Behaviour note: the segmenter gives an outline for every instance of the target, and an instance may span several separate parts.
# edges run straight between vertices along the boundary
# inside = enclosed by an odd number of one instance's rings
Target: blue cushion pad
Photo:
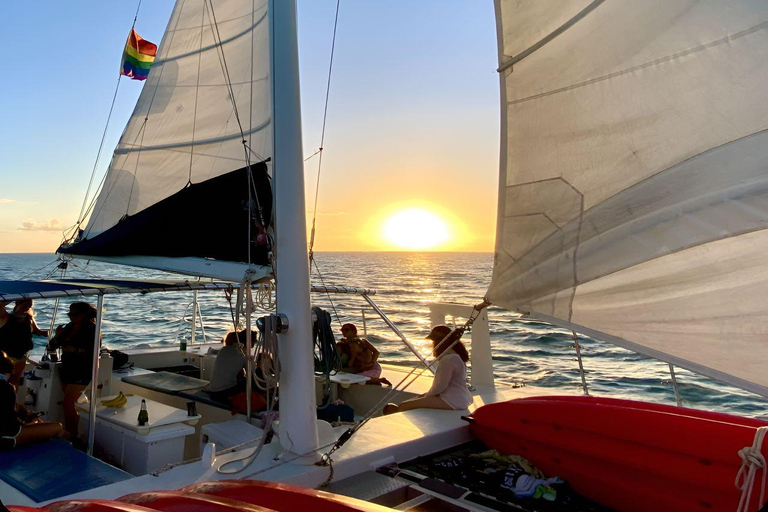
[[[7,483],[37,502],[46,501],[129,479],[131,475],[109,465],[74,448],[66,441],[59,439],[54,439],[19,447],[3,452],[0,458],[0,479]]]

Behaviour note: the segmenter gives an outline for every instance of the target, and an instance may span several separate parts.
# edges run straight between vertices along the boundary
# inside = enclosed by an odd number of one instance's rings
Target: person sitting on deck
[[[0,350],[4,351],[14,364],[14,369],[7,381],[12,385],[17,386],[25,368],[29,352],[33,347],[32,335],[36,335],[48,337],[48,331],[39,329],[34,319],[33,301],[29,299],[16,300],[11,313],[6,312],[5,307],[10,301],[0,301]]]
[[[247,360],[245,351],[246,329],[238,332],[231,331],[226,334],[221,342],[225,345],[217,354],[209,383],[204,389],[216,402],[228,403],[229,398],[245,390],[245,369]],[[255,334],[252,332],[252,341]]]
[[[433,328],[427,338],[433,341],[433,353],[436,358],[446,353],[440,360],[430,390],[420,396],[402,402],[399,406],[391,403],[386,405],[383,411],[384,415],[421,408],[462,410],[466,408],[473,402],[473,398],[466,385],[466,363],[469,359],[469,355],[465,346],[458,340],[461,336],[461,331],[453,331],[449,326],[441,325]]]
[[[49,349],[62,348],[62,354],[60,376],[64,393],[63,408],[65,423],[65,430],[73,437],[77,437],[79,417],[75,408],[75,403],[91,380],[95,344],[97,311],[94,306],[86,302],[75,302],[70,305],[68,315],[71,321],[64,326],[56,327],[55,336],[49,341]]]
[[[0,451],[12,449],[16,446],[36,441],[48,439],[59,435],[62,431],[62,424],[54,422],[43,422],[37,418],[31,419],[23,408],[17,407],[14,387],[9,382],[9,377],[14,369],[14,363],[5,352],[0,351]]]
[[[369,379],[365,384],[378,385],[385,384],[391,387],[391,383],[385,378],[381,378],[382,368],[378,362],[379,352],[368,340],[357,336],[357,329],[355,324],[347,323],[341,326],[341,331],[343,338],[337,344],[337,348],[341,357],[342,364],[349,373],[354,373],[369,377]]]

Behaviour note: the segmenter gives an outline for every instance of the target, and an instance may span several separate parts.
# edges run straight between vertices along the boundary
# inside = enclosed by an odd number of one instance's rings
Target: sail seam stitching
[[[742,38],[764,29],[768,28],[768,21],[764,21],[749,28],[713,41],[691,48],[632,67],[588,80],[549,91],[510,101],[506,104],[509,106],[565,92],[596,83],[614,78],[656,65],[662,64],[703,51],[708,49],[727,44],[734,40]]]
[[[496,71],[500,73],[510,68],[550,42],[573,26],[584,18],[606,0],[594,0],[594,1],[561,26],[542,39],[519,54],[513,57],[508,61],[500,66]]]
[[[214,44],[185,53],[167,57],[161,60],[155,60],[154,64],[155,66],[194,55],[217,48],[217,44]],[[242,32],[235,34],[226,39],[222,40],[220,44],[222,45],[226,44],[246,35],[257,27],[266,17],[267,13],[265,12],[262,17]],[[191,29],[184,29],[186,30],[192,30]]]
[[[162,150],[186,147],[196,145],[204,145],[217,143],[239,138],[243,135],[248,135],[264,129],[269,126],[272,120],[268,120],[263,123],[246,132],[240,133],[240,132],[224,136],[207,139],[202,139],[195,141],[189,141],[151,146],[130,145],[126,144],[123,148],[116,149],[113,154],[126,154],[135,151],[145,151]]]

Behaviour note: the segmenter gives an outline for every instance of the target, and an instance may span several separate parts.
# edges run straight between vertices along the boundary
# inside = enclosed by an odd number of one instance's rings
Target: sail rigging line
[[[384,396],[381,400],[372,406],[360,422],[343,433],[330,450],[322,456],[320,464],[329,466],[331,470],[328,479],[320,486],[327,486],[333,478],[333,471],[331,455],[350,439],[356,432],[362,428],[385,403],[394,397],[402,393],[426,371],[430,369],[444,357],[458,343],[465,332],[469,330],[482,311],[490,304],[487,298],[484,298],[482,303],[475,305],[471,314],[463,326],[454,329],[437,344],[436,349],[453,337],[456,332],[460,333],[440,355],[430,362],[421,361],[388,392]],[[421,365],[425,367],[401,388],[400,386],[416,372]]]
[[[46,354],[48,349],[48,344],[55,335],[55,330],[57,314],[60,302],[60,297],[56,297],[51,315],[51,319],[47,337]],[[68,267],[68,261],[61,261],[57,268],[61,269],[60,279],[65,279]]]
[[[576,332],[572,330],[572,334],[574,343],[575,350],[576,350],[580,376],[581,377],[583,392],[585,396],[589,396],[588,386],[586,381],[585,372],[582,359],[580,343]]]
[[[668,363],[671,379],[672,384],[675,395],[676,403],[679,408],[683,406],[678,384],[674,367],[671,363]]]
[[[324,140],[326,128],[330,89],[332,74],[334,56],[340,4],[340,0],[337,0],[332,40],[332,44],[329,62],[329,67],[323,118],[320,147],[315,154],[319,153],[313,213],[312,227],[311,231],[309,247],[309,259],[311,263],[314,259],[314,255],[313,250],[316,231],[317,208],[319,195],[319,188],[322,164],[324,145]]]
[[[318,198],[324,146],[324,140],[326,128],[328,107],[334,56],[340,4],[340,0],[337,0],[335,15],[331,50],[330,54],[328,75],[325,100],[320,146],[317,152],[319,153],[314,204],[312,226],[309,247],[309,257],[310,263],[314,258],[313,250],[316,231],[316,225]]]
[[[132,28],[136,26],[135,25],[137,21],[138,16],[142,0],[139,0],[137,8],[133,22]]]
[[[200,80],[200,74],[202,58],[202,53],[198,53],[197,73],[195,87],[195,98],[192,119],[192,130],[190,151],[188,179],[187,186],[189,186],[192,182],[192,170],[194,162],[194,156],[195,140],[197,120],[197,114],[199,98]],[[200,35],[199,46],[202,47],[205,22],[205,11],[201,10]]]
[[[324,281],[322,274],[318,265],[315,259],[311,257],[312,253],[310,248],[310,268],[314,264],[317,274],[321,281],[322,286],[325,288],[325,292],[333,310],[337,321],[341,327],[342,323],[338,312],[328,289]]]
[[[252,178],[252,163],[250,157],[250,151],[254,151],[249,146],[245,136],[231,80],[221,37],[219,30],[214,8],[212,0],[208,0],[203,3],[209,11],[209,16],[212,21],[211,29],[214,40],[216,51],[224,76],[232,105],[234,114],[240,133],[245,155],[245,160],[247,168],[248,206],[249,211],[247,231],[247,255],[248,265],[250,266],[252,262],[251,254],[252,238],[251,230],[252,218],[251,212],[254,195],[256,204],[258,218],[262,228],[266,232],[268,227],[264,220],[264,212],[259,200],[258,193],[252,194],[252,185],[255,190],[255,185]],[[249,102],[252,101],[252,92],[249,98]],[[251,67],[253,62],[251,58]]]
[[[126,203],[126,211],[124,217],[128,216],[130,210],[130,206],[133,193],[137,180],[137,176],[139,168],[139,163],[141,156],[141,149],[140,149],[137,155],[133,173],[134,178],[131,184],[131,188]],[[141,147],[143,146],[144,139],[146,132],[146,128],[148,121],[149,111],[148,111],[141,126],[139,131],[141,139],[139,145]]]
[[[89,195],[91,190],[102,151],[105,141],[119,89],[122,75],[118,74],[118,78],[108,115],[93,167],[91,175],[80,212],[75,225],[75,233],[73,233],[68,236],[65,235],[65,241],[75,235],[77,231],[85,219]],[[95,197],[91,200],[95,202]],[[91,211],[89,207],[87,211]]]
[[[23,280],[47,268],[51,265],[57,265],[57,267],[53,269],[60,268],[58,267],[59,263],[59,259],[55,259],[55,260],[44,265],[44,266],[30,272],[21,277],[19,280]],[[49,276],[51,275],[50,273]]]

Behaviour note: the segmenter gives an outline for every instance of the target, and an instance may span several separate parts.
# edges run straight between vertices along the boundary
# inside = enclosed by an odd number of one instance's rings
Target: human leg
[[[438,409],[443,409],[452,410],[452,407],[438,396],[430,396],[426,397],[422,397],[410,399],[403,402],[399,405],[399,412],[421,408]]]
[[[423,408],[436,409],[450,410],[454,409],[438,396],[430,396],[428,397],[420,397],[407,400],[398,405],[394,404],[387,404],[382,413],[386,415],[394,413]]]
[[[78,431],[78,424],[79,418],[75,406],[76,402],[86,386],[78,384],[63,384],[64,388],[63,408],[65,423],[64,428],[72,437],[77,437]]]
[[[16,437],[16,445],[20,445],[28,443],[47,439],[58,436],[62,431],[62,425],[57,422],[38,422],[23,425],[20,432]]]

